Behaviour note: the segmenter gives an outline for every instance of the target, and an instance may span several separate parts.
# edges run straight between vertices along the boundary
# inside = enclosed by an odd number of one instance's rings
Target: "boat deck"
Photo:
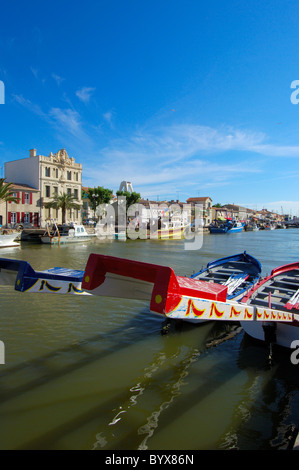
[[[252,264],[247,262],[241,261],[233,261],[223,265],[218,266],[220,267],[214,267],[210,271],[209,269],[199,274],[193,279],[203,279],[207,281],[213,282],[220,283],[227,280],[231,275],[236,274],[240,274],[246,272],[255,276],[256,272]]]
[[[283,274],[279,275],[272,279],[267,282],[258,289],[257,293],[252,296],[249,303],[254,303],[255,305],[260,306],[269,307],[269,303],[271,303],[271,307],[275,309],[283,310],[287,310],[285,307],[286,304],[297,291],[299,288],[299,275],[298,270],[294,270],[287,274],[289,275]]]

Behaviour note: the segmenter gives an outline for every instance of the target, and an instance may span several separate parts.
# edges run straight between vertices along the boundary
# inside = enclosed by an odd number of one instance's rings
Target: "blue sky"
[[[45,155],[63,148],[83,166],[83,185],[108,187],[116,192],[122,179],[131,181],[135,190],[144,197],[156,200],[177,199],[184,201],[189,197],[210,196],[214,203],[234,203],[258,209],[265,208],[299,215],[299,108],[296,91],[291,85],[299,76],[299,5],[297,0],[248,1],[152,0],[113,0],[57,1],[15,0],[1,4],[0,59],[0,78],[5,86],[5,104],[0,105],[0,167],[7,161],[27,157],[30,148],[36,148],[39,154]]]

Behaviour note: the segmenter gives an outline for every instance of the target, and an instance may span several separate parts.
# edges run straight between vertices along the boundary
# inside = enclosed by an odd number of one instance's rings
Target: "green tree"
[[[127,208],[134,204],[139,202],[141,198],[141,197],[140,193],[124,191],[119,191],[119,189],[116,193],[117,196],[125,196],[126,198],[126,208]]]
[[[86,196],[90,202],[90,206],[94,213],[95,215],[97,207],[101,204],[107,204],[110,202],[113,192],[112,190],[98,186],[99,187],[89,188],[88,187],[88,191],[83,191],[83,197]]]
[[[49,208],[61,209],[62,211],[62,223],[64,224],[66,221],[66,210],[71,209],[80,209],[80,205],[79,204],[75,202],[76,198],[72,195],[67,193],[63,193],[63,194],[54,196],[53,201],[46,203],[44,207]]]
[[[18,203],[19,202],[18,198],[14,197],[12,194],[12,183],[7,183],[5,182],[5,178],[0,178],[0,203],[1,201],[8,202],[14,202]]]

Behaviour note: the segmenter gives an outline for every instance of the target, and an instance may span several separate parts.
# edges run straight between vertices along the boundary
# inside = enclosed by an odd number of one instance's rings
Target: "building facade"
[[[212,215],[213,217],[212,210],[212,199],[209,197],[190,197],[192,198],[188,198],[186,202],[193,205],[197,205],[202,208],[202,217],[204,222],[204,226],[208,226],[212,221]]]
[[[56,195],[61,195],[64,193],[72,194],[75,198],[78,205],[82,205],[81,191],[82,181],[82,164],[75,163],[75,159],[69,157],[65,149],[61,149],[55,155],[51,152],[49,156],[37,155],[35,149],[29,150],[29,157],[5,163],[5,176],[6,180],[18,184],[24,184],[36,189],[39,191],[39,199],[37,204],[38,220],[38,225],[44,227],[48,219],[55,219],[57,223],[62,223],[62,213],[61,209],[45,208],[46,203],[51,202]],[[67,210],[66,221],[69,222],[81,223],[81,213],[80,209],[72,209]]]
[[[11,184],[11,193],[18,201],[17,203],[13,202],[2,202],[0,205],[0,225],[11,227],[15,227],[22,224],[23,226],[30,225],[37,227],[39,226],[39,191],[33,187],[22,184]]]

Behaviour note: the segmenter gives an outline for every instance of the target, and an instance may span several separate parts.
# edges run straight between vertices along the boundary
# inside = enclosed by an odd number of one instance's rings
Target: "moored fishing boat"
[[[272,270],[271,274],[263,279],[245,295],[241,301],[241,304],[249,306],[254,305],[261,309],[273,309],[278,310],[287,314],[291,313],[293,318],[291,322],[285,323],[284,321],[272,322],[271,315],[265,319],[265,323],[257,322],[241,322],[242,327],[247,334],[256,339],[268,342],[269,336],[273,339],[271,342],[289,348],[291,347],[293,341],[299,341],[299,262],[288,264],[279,267]]]
[[[211,234],[220,233],[237,233],[242,232],[244,228],[244,224],[238,221],[230,220],[228,220],[224,222],[214,221],[209,227],[210,232]]]
[[[56,244],[77,243],[90,241],[96,237],[96,233],[88,233],[83,225],[79,225],[75,224],[68,225],[58,226],[54,223],[51,228],[47,227],[46,231],[41,237],[41,242],[45,244],[55,245]]]
[[[258,260],[245,252],[216,260],[207,264],[207,266],[195,274],[191,275],[191,279],[200,280],[221,284],[227,286],[227,299],[240,300],[245,294],[251,288],[259,281],[261,274],[261,265]]]

